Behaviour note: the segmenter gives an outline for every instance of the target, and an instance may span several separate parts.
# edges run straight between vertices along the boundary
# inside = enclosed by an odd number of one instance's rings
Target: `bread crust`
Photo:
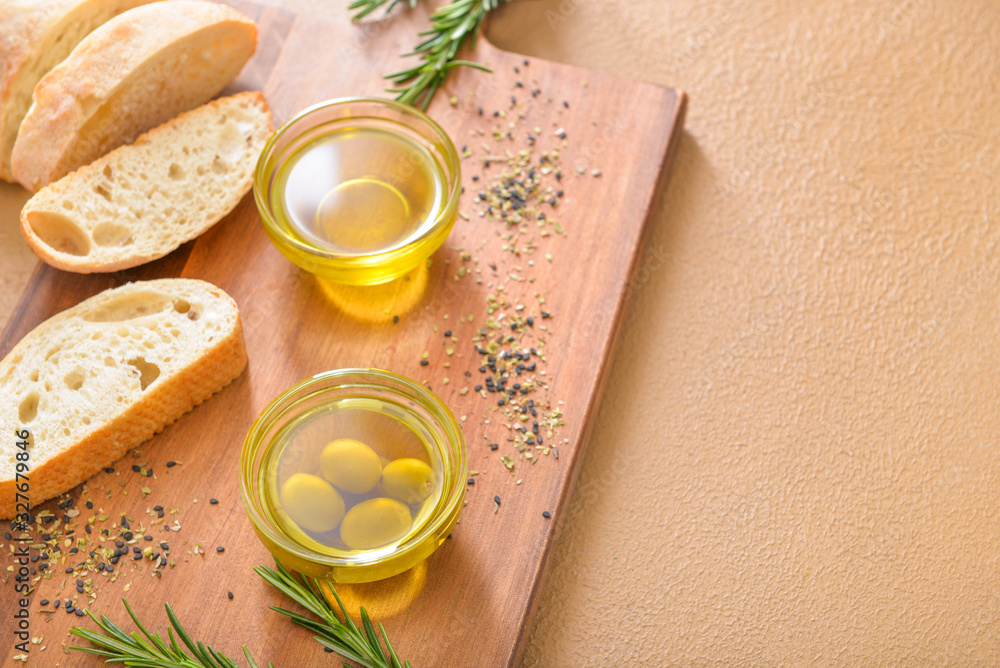
[[[47,73],[35,87],[32,106],[22,123],[13,150],[11,165],[14,176],[24,187],[33,192],[96,157],[90,156],[93,146],[80,146],[80,132],[110,98],[129,84],[129,77],[147,62],[185,38],[194,38],[205,32],[224,28],[228,31],[227,48],[238,49],[247,41],[251,46],[246,59],[256,50],[257,34],[255,23],[229,6],[198,0],[177,0],[172,2],[158,2],[135,8],[106,22],[80,42],[67,59]],[[228,84],[228,80],[219,80],[217,90],[188,108],[203,102]],[[119,119],[106,118],[109,127],[115,127]],[[159,105],[173,102],[160,100]]]
[[[32,506],[66,492],[99,472],[206,400],[229,384],[244,371],[247,361],[242,326],[235,302],[221,289],[202,281],[214,296],[226,298],[235,312],[235,324],[231,331],[190,363],[145,393],[123,413],[30,471],[30,497]],[[5,360],[24,353],[24,347],[39,339],[45,332],[61,327],[66,320],[75,316],[87,304],[114,290],[109,290],[51,318],[38,326],[13,348]],[[0,519],[12,519],[15,515],[15,478],[0,480]],[[162,279],[127,285],[155,287],[163,281],[189,281],[193,279]]]
[[[111,17],[134,7],[160,0],[48,0],[42,3],[35,0],[4,0],[0,5],[0,179],[10,182],[15,181],[9,165],[14,142],[7,143],[8,134],[13,138],[25,112],[17,113],[10,107],[15,101],[11,98],[22,89],[32,90],[44,71],[32,75],[31,70],[40,60],[51,58],[51,54],[41,52],[43,45],[50,51],[53,37],[72,23],[82,23],[92,30],[102,22],[101,16]],[[75,47],[76,40],[64,40],[58,60],[67,53],[64,49]],[[84,29],[81,38],[91,31]]]
[[[253,169],[249,170],[240,188],[227,193],[227,197],[218,214],[205,219],[194,234],[172,246],[163,248],[161,252],[142,255],[123,253],[118,257],[97,262],[84,256],[53,252],[52,248],[40,239],[30,225],[29,214],[37,210],[45,210],[47,203],[60,201],[79,187],[79,183],[87,180],[100,173],[106,165],[127,154],[135,147],[155,142],[158,135],[195,114],[201,114],[205,108],[218,107],[231,101],[244,102],[255,107],[268,118],[266,131],[260,139],[262,144],[273,131],[273,122],[270,109],[262,93],[254,91],[212,101],[203,106],[185,113],[143,134],[132,144],[122,146],[40,190],[21,210],[20,223],[22,234],[27,244],[38,257],[51,266],[67,271],[79,273],[112,272],[137,266],[166,255],[181,244],[202,234],[231,212],[249,191],[253,182]]]

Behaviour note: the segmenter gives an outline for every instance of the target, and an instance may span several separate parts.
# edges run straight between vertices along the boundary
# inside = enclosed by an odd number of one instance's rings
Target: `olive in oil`
[[[281,166],[277,175],[277,191],[283,194],[276,211],[277,222],[292,236],[308,246],[336,254],[361,255],[383,252],[403,245],[432,225],[444,205],[445,189],[445,172],[427,148],[405,134],[376,127],[357,127],[337,130],[320,136],[301,147]]]
[[[431,515],[440,498],[443,478],[442,462],[427,428],[412,414],[393,403],[373,398],[340,399],[316,406],[282,428],[267,448],[259,472],[265,510],[274,525],[281,528],[292,540],[328,555],[345,555],[394,547],[416,532]]]

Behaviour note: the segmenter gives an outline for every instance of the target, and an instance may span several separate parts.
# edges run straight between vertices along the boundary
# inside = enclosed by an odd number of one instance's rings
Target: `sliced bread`
[[[49,0],[43,3],[36,0],[6,0],[0,4],[0,180],[14,181],[10,166],[11,154],[19,126],[29,108],[33,89],[43,75],[68,56],[71,51],[83,38],[97,27],[122,12],[156,0]]]
[[[211,99],[237,75],[256,48],[257,28],[247,17],[226,6],[198,0],[180,0],[173,2],[158,2],[129,10],[105,23],[82,40],[65,60],[43,77],[34,89],[32,105],[20,126],[11,157],[12,172],[17,181],[33,192],[120,145],[134,141],[139,134]]]
[[[46,263],[64,270],[82,273],[114,271],[133,267],[163,256],[204,232],[231,211],[251,188],[256,161],[272,130],[271,113],[262,94],[250,92],[216,100],[165,123],[140,137],[134,144],[122,146],[40,190],[21,210],[21,229],[28,246]]]
[[[0,507],[0,519],[9,519],[15,515],[16,464],[26,458],[18,450],[14,432],[28,431],[27,458],[31,505],[35,505],[66,491],[100,471],[231,382],[247,365],[241,322],[235,302],[222,290],[207,282],[189,279],[163,279],[128,284],[99,294],[43,322],[20,341],[0,363]]]

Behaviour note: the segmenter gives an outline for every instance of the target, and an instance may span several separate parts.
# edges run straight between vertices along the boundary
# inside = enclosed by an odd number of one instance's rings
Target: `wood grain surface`
[[[388,582],[337,587],[350,606],[363,605],[385,625],[399,653],[417,666],[507,666],[517,664],[528,622],[609,365],[623,308],[643,252],[645,223],[660,194],[683,119],[685,96],[679,91],[503,52],[481,39],[473,56],[495,69],[493,75],[465,69],[452,78],[428,111],[461,146],[468,144],[476,155],[463,161],[463,218],[429,267],[409,279],[375,289],[348,289],[323,283],[286,261],[265,238],[251,196],[208,233],[157,262],[123,273],[86,276],[67,274],[40,264],[0,343],[1,355],[43,319],[102,290],[133,280],[177,275],[208,280],[225,289],[241,306],[250,361],[247,371],[230,386],[127,457],[113,474],[101,474],[69,494],[80,501],[93,498],[96,512],[142,518],[154,503],[177,509],[178,532],[150,529],[157,540],[169,540],[176,565],[155,578],[147,565],[124,564],[115,583],[97,575],[98,595],[86,608],[124,621],[123,595],[151,627],[164,627],[163,602],[170,602],[190,633],[234,657],[244,643],[258,659],[284,666],[338,665],[309,635],[266,607],[287,604],[252,573],[252,566],[272,561],[252,531],[239,498],[237,471],[242,440],[255,415],[280,392],[309,375],[334,368],[368,366],[389,369],[427,383],[463,421],[471,469],[479,471],[454,535],[428,561]],[[382,94],[381,74],[395,69],[427,17],[423,11],[357,26],[250,4],[232,3],[259,22],[260,50],[231,89],[263,89],[280,123],[308,105],[333,97]],[[560,452],[530,465],[507,443],[494,395],[484,398],[470,388],[481,378],[472,340],[486,319],[487,298],[501,286],[507,299],[539,314],[536,292],[544,295],[552,319],[537,322],[522,343],[545,339],[547,392],[535,395],[561,407],[566,423],[554,441]],[[509,150],[521,150],[525,127],[540,127],[535,151],[559,147],[556,129],[565,128],[563,201],[556,214],[567,234],[538,238],[535,254],[517,256],[503,249],[502,223],[479,216],[471,176],[482,173],[483,142],[494,144],[492,129],[507,130],[512,121],[518,126]],[[89,623],[73,615],[40,613],[38,601],[77,595],[60,568],[33,591],[31,634],[44,640],[33,646],[28,665],[97,666],[97,659],[63,652],[68,627]],[[13,581],[7,572],[0,604],[1,629],[13,615]],[[141,461],[155,473],[140,480],[128,464]],[[504,453],[516,460],[512,473],[499,460]],[[458,342],[446,343],[444,330],[452,330]],[[152,489],[147,499],[137,492],[144,485]],[[418,364],[427,350],[431,365]],[[167,470],[168,459],[184,463]],[[200,542],[206,554],[191,553]]]

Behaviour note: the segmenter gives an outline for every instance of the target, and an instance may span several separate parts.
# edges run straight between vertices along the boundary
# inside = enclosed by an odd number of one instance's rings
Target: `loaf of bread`
[[[33,89],[42,76],[68,56],[71,51],[86,35],[113,17],[129,9],[156,0],[5,0],[0,5],[0,180],[13,181],[10,165],[11,153],[20,123],[29,109]]]
[[[42,189],[30,199],[21,212],[21,229],[28,246],[45,262],[60,269],[81,273],[114,271],[136,266],[167,254],[186,241],[194,239],[230,212],[251,188],[256,161],[272,130],[271,114],[262,93],[250,92],[216,100],[182,115],[144,134],[134,144],[122,146]]]
[[[141,133],[210,100],[237,75],[256,48],[257,33],[254,23],[228,6],[197,0],[181,0],[138,6],[110,20],[85,37],[67,57],[40,80],[34,90],[32,106],[21,123],[11,157],[12,172],[17,181],[33,192],[118,146],[134,141]]]
[[[235,302],[223,290],[203,281],[188,279],[165,279],[133,283],[107,290],[43,322],[20,341],[0,363],[0,519],[11,519],[15,515],[16,463],[26,461],[30,502],[33,506],[66,491],[100,471],[231,382],[247,365],[241,322]],[[27,456],[20,456],[15,433],[28,431]]]

